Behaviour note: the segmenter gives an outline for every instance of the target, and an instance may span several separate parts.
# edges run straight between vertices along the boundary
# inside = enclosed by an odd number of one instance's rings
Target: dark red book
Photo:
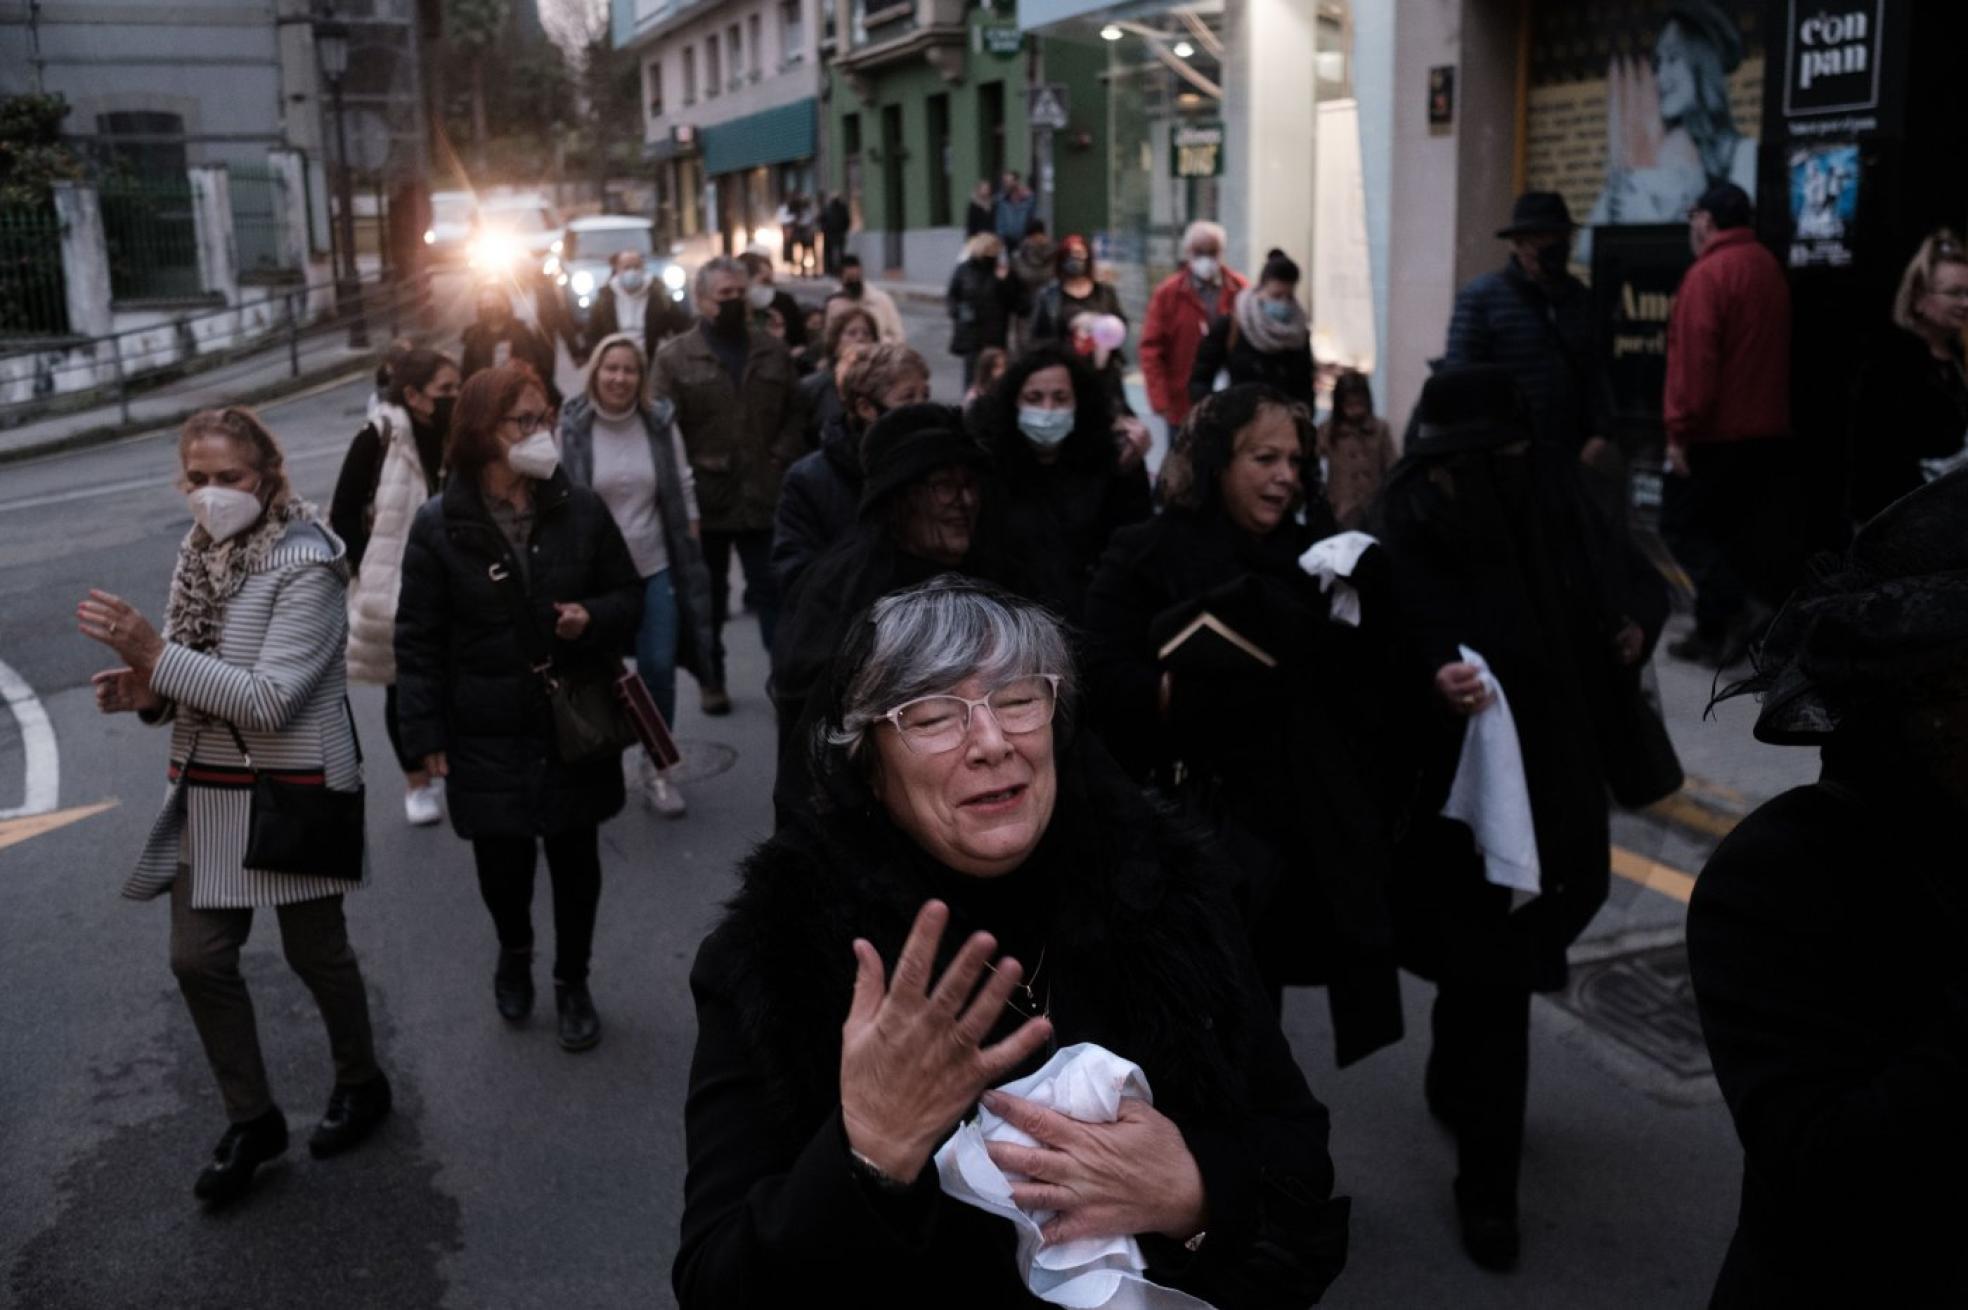
[[[615,682],[616,693],[622,704],[652,762],[659,768],[670,768],[681,762],[681,755],[668,725],[639,674],[631,670],[623,673]]]

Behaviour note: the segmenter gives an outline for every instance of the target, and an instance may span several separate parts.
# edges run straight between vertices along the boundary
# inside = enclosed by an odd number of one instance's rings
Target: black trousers
[[[531,915],[538,845],[544,845],[552,887],[556,954],[552,977],[559,983],[581,983],[587,979],[601,881],[597,827],[587,826],[544,838],[478,838],[473,844],[481,895],[493,918],[500,946],[507,950],[530,950],[535,943]]]
[[[713,645],[709,685],[721,688],[725,685],[726,650],[723,631],[729,616],[731,557],[735,549],[745,578],[745,607],[757,613],[763,645],[770,655],[779,612],[778,590],[770,566],[771,532],[767,530],[726,532],[705,530],[701,535],[701,544],[711,583]]]
[[[1457,1196],[1466,1203],[1506,1208],[1514,1213],[1524,1130],[1528,1076],[1529,989],[1511,982],[1446,979],[1439,985],[1432,1015],[1433,1044],[1427,1067],[1426,1088],[1430,1109],[1454,1129],[1459,1143]]]
[[[1697,589],[1696,626],[1703,638],[1719,642],[1752,602],[1770,612],[1780,607],[1797,581],[1802,560],[1805,513],[1801,444],[1788,437],[1691,444],[1688,453],[1686,524],[1699,541],[1687,561]]]

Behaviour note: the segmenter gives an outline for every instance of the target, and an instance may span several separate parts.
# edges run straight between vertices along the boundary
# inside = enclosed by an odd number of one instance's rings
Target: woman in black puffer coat
[[[507,365],[474,376],[461,395],[452,427],[451,475],[444,491],[419,509],[408,540],[395,634],[401,728],[406,750],[425,758],[433,775],[444,777],[454,830],[473,843],[481,891],[497,929],[501,948],[494,988],[499,1010],[510,1022],[525,1018],[533,1004],[531,903],[537,843],[543,841],[553,882],[556,938],[555,978],[562,1045],[585,1050],[600,1039],[586,978],[600,884],[597,827],[625,803],[619,756],[570,765],[556,755],[553,713],[528,651],[549,651],[558,675],[612,676],[640,620],[642,589],[632,558],[603,500],[559,471],[543,385],[525,365]],[[514,602],[526,609],[532,632],[516,627]]]
[[[973,382],[978,354],[986,348],[1007,346],[1010,321],[1024,310],[1023,282],[998,267],[1004,249],[998,238],[988,233],[972,237],[964,246],[964,259],[953,272],[945,296],[953,326],[950,350],[963,361],[965,388]]]

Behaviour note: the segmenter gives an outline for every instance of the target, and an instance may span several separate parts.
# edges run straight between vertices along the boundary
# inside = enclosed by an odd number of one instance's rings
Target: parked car
[[[476,198],[470,191],[438,191],[431,194],[431,222],[423,237],[429,257],[436,263],[457,263],[465,260],[473,231],[478,207]]]
[[[687,274],[672,252],[657,253],[651,220],[623,215],[600,215],[574,219],[568,224],[560,246],[543,261],[542,274],[563,289],[569,311],[576,324],[584,327],[596,295],[609,279],[612,258],[624,250],[642,252],[652,285],[659,284],[673,300],[682,301],[686,293]]]
[[[557,253],[563,240],[564,222],[557,208],[544,197],[533,193],[480,197],[470,249],[471,267],[482,274],[511,273],[528,264],[535,268],[551,253]]]

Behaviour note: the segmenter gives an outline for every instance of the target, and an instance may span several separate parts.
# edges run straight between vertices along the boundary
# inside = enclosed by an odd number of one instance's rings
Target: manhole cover
[[[698,782],[721,774],[732,768],[738,757],[736,749],[722,743],[679,739],[677,745],[682,758],[671,772],[671,780],[678,784]]]
[[[1677,944],[1641,950],[1588,962],[1573,962],[1569,987],[1553,1000],[1603,1034],[1682,1080],[1706,1079],[1713,1071],[1699,1023],[1685,946]]]

